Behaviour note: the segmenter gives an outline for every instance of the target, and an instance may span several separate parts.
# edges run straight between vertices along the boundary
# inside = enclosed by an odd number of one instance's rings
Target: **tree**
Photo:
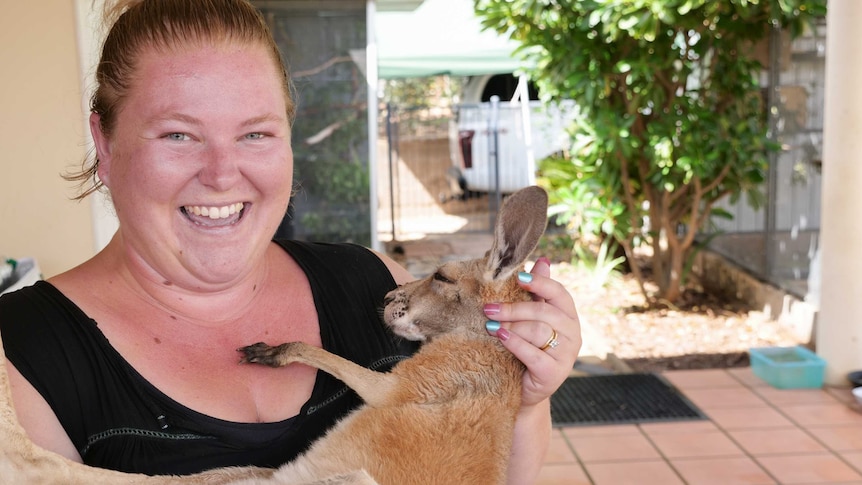
[[[559,212],[580,218],[583,227],[619,242],[631,264],[635,247],[642,243],[651,246],[651,271],[659,292],[649,296],[644,288],[644,276],[635,263],[630,265],[648,302],[660,299],[673,303],[680,297],[686,258],[695,245],[695,236],[713,215],[725,215],[713,209],[716,202],[728,196],[734,200],[745,193],[755,206],[763,200],[760,189],[765,178],[768,150],[777,148],[767,137],[767,112],[758,80],[764,68],[754,57],[754,46],[774,28],[786,28],[796,35],[815,17],[825,15],[825,0],[475,0],[475,8],[484,25],[521,42],[520,53],[537,61],[531,75],[547,100],[573,99],[582,110],[571,131],[573,146],[568,155],[549,159],[540,164],[542,178]]]

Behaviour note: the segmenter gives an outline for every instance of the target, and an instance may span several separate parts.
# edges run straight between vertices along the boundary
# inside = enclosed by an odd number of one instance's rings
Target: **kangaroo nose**
[[[391,303],[395,300],[395,291],[391,291],[384,296],[383,304],[385,305],[389,305]]]

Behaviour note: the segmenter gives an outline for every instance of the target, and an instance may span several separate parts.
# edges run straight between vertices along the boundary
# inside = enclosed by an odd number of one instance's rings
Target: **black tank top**
[[[147,381],[116,352],[91,318],[49,283],[41,281],[32,286],[0,297],[0,330],[7,358],[48,402],[86,464],[115,470],[152,474],[187,474],[224,466],[250,465],[276,467],[293,459],[338,420],[361,403],[355,393],[339,381],[320,370],[310,399],[296,417],[273,423],[242,423],[220,420],[194,411],[172,400]],[[375,254],[356,245],[276,241],[298,262],[309,280],[318,316],[323,348],[364,366],[383,371],[415,352],[416,344],[395,337],[380,323],[379,310],[385,294],[396,286],[391,274]]]

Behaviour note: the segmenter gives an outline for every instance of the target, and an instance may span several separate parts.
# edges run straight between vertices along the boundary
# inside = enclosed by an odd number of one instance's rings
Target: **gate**
[[[447,108],[400,108],[389,105],[381,115],[381,129],[378,134],[379,192],[378,232],[381,240],[396,240],[417,239],[432,234],[490,232],[492,215],[496,213],[493,194],[464,191],[459,184],[459,178],[453,164],[453,145],[450,133],[453,117],[452,110]]]
[[[395,239],[421,237],[425,234],[464,232],[490,232],[504,195],[535,183],[535,161],[566,149],[570,142],[565,128],[576,112],[573,102],[548,107],[536,100],[526,104],[503,102],[493,96],[490,103],[461,104],[451,108],[401,108],[389,105],[379,118],[385,121],[378,137],[380,141],[378,159],[387,165],[378,167],[378,173],[389,176],[379,184],[389,189],[380,202],[381,211],[379,215],[381,240],[388,234]]]

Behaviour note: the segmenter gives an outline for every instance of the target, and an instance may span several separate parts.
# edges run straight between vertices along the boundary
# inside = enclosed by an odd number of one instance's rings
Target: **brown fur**
[[[483,259],[443,264],[434,275],[402,286],[388,294],[383,318],[399,336],[426,341],[418,353],[386,374],[374,372],[315,347],[295,342],[274,347],[258,344],[244,348],[245,360],[280,366],[300,362],[320,368],[345,382],[367,402],[339,423],[304,455],[276,471],[253,468],[224,468],[182,477],[129,474],[78,464],[34,445],[18,422],[11,399],[4,355],[0,352],[0,475],[5,483],[93,485],[110,484],[161,484],[272,483],[320,485],[427,484],[504,484],[515,418],[519,407],[523,365],[484,330],[483,303],[525,300],[530,296],[517,285],[516,274],[535,247],[546,223],[547,196],[540,188],[530,186],[509,197],[500,212],[492,248]]]

